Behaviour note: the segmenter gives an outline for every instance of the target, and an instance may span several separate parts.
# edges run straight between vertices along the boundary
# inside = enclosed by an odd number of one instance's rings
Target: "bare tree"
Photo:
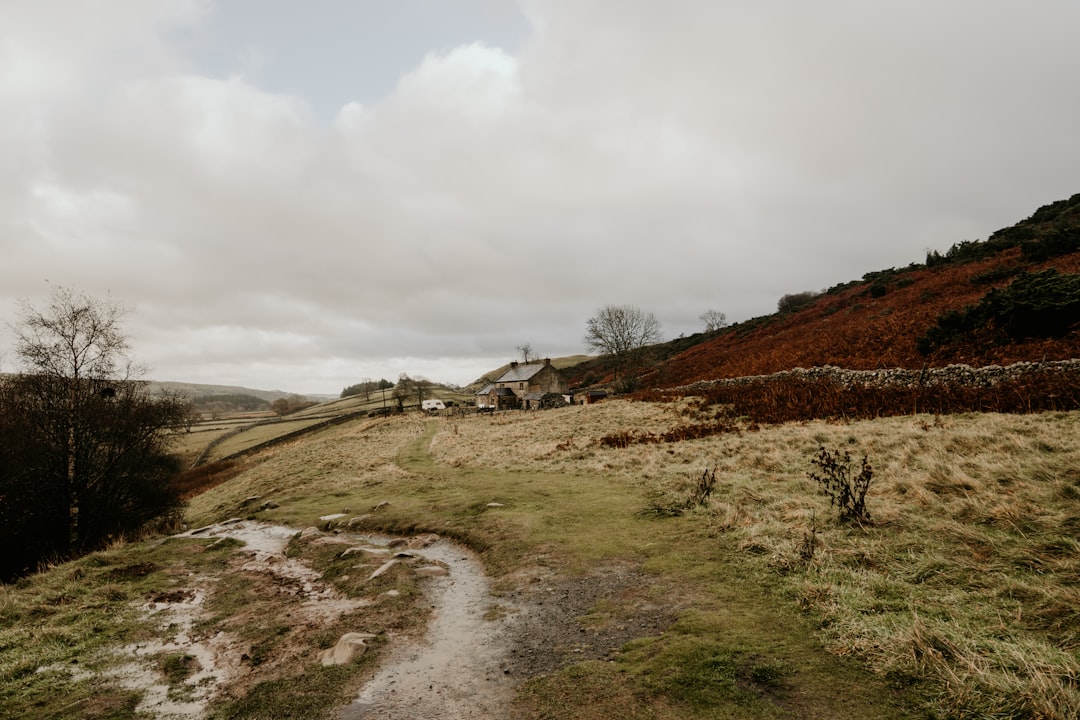
[[[617,306],[609,305],[600,309],[586,324],[585,344],[590,349],[612,357],[614,361],[617,374],[620,369],[626,371],[631,363],[636,360],[640,350],[647,345],[658,343],[661,339],[660,325],[653,313],[647,313],[632,305]]]
[[[418,406],[423,407],[423,401],[428,397],[432,382],[424,377],[418,377],[413,380],[414,388],[416,395]]]
[[[537,356],[534,352],[531,343],[527,342],[518,346],[517,350],[522,358],[523,364],[528,364],[537,359]]]
[[[16,351],[24,370],[10,382],[9,409],[23,416],[28,426],[28,441],[34,444],[42,493],[53,492],[66,517],[67,538],[62,551],[72,552],[95,543],[110,534],[176,506],[177,498],[169,498],[168,484],[171,474],[166,435],[190,422],[190,404],[177,395],[150,397],[146,383],[134,380],[128,340],[120,324],[127,310],[111,300],[100,300],[67,288],[54,288],[49,305],[41,311],[24,301],[20,305],[19,324],[15,327]]]
[[[16,352],[30,374],[54,381],[50,386],[65,388],[67,410],[66,415],[66,487],[68,499],[70,543],[72,547],[78,544],[79,494],[77,490],[79,447],[78,409],[81,391],[87,382],[107,380],[115,377],[118,364],[125,360],[129,344],[119,325],[127,310],[112,302],[98,300],[68,288],[55,287],[48,307],[43,311],[36,310],[25,300],[20,302],[20,321],[16,329]]]
[[[16,330],[16,353],[30,372],[69,379],[77,383],[80,379],[105,379],[115,377],[119,364],[130,365],[127,357],[128,341],[121,329],[121,322],[127,313],[127,309],[109,300],[102,301],[69,288],[55,287],[49,305],[43,312],[35,309],[25,300],[20,302],[20,320]]]
[[[705,332],[713,332],[727,326],[726,315],[722,312],[720,312],[713,309],[709,309],[698,318],[702,320],[705,326]]]
[[[416,391],[416,382],[404,372],[399,377],[398,383],[394,386],[392,395],[396,402],[397,406],[399,412],[403,411],[406,400]]]

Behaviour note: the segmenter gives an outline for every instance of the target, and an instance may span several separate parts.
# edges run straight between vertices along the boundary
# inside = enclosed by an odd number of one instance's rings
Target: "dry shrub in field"
[[[716,468],[710,471],[707,467],[702,475],[684,499],[672,500],[664,493],[654,493],[648,507],[641,511],[639,515],[651,515],[663,517],[675,517],[680,516],[686,511],[694,508],[707,506],[716,485]]]
[[[816,517],[812,516],[810,528],[804,534],[797,547],[797,552],[800,559],[804,562],[811,562],[814,558],[819,543],[816,522]]]
[[[601,437],[598,443],[603,447],[624,448],[634,444],[673,443],[704,438],[726,433],[740,433],[741,429],[733,422],[718,420],[711,422],[685,425],[681,425],[664,432],[656,433],[645,431],[622,431]]]
[[[865,497],[873,479],[873,470],[864,454],[858,474],[853,473],[850,453],[840,450],[830,451],[821,446],[818,453],[811,462],[819,470],[809,472],[809,477],[820,485],[823,494],[830,498],[830,505],[836,507],[841,521],[854,522],[862,525],[870,522],[870,516],[865,503]]]

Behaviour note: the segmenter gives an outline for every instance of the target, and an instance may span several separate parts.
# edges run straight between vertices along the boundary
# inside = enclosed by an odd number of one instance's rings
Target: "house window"
[[[523,383],[519,383],[519,390],[524,389],[524,383],[522,382]]]

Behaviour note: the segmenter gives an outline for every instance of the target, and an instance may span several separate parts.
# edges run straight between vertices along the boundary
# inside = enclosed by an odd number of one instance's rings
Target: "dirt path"
[[[447,575],[431,577],[424,583],[433,618],[424,637],[418,641],[390,637],[388,654],[355,701],[338,712],[341,720],[368,718],[423,720],[448,717],[484,719],[506,718],[516,679],[508,670],[512,629],[521,622],[514,615],[486,620],[492,601],[488,580],[476,555],[450,541],[440,540],[414,553],[418,558],[414,565],[446,567]],[[144,693],[138,710],[161,720],[199,720],[218,691],[232,681],[246,667],[241,656],[246,645],[224,632],[207,639],[198,639],[191,629],[204,613],[204,604],[212,579],[203,579],[190,588],[147,603],[146,612],[157,620],[163,632],[161,639],[120,649],[129,660],[111,674],[122,686]],[[213,538],[232,538],[244,542],[244,571],[263,574],[288,582],[303,599],[299,612],[313,623],[324,622],[363,605],[366,601],[345,598],[320,579],[318,573],[302,561],[285,557],[284,550],[297,529],[248,521],[232,521],[194,530],[183,535]],[[153,662],[162,653],[186,654],[197,658],[200,671],[186,681],[187,695],[182,701],[173,696]],[[333,541],[385,547],[391,538],[367,535],[335,534]]]
[[[365,685],[357,699],[338,714],[338,720],[354,720],[377,717],[384,720],[432,720],[448,718],[506,718],[515,683],[507,667],[510,632],[516,621],[510,618],[485,619],[492,602],[489,586],[481,564],[474,554],[445,540],[422,550],[425,558],[443,563],[449,567],[449,575],[433,579],[429,597],[435,616],[421,642],[396,647],[382,664],[381,669]]]

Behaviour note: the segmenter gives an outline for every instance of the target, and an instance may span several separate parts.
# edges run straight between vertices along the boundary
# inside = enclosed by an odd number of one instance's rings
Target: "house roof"
[[[546,367],[548,363],[536,363],[532,364],[519,365],[512,367],[499,377],[495,382],[513,382],[526,381],[530,379]]]
[[[489,394],[494,387],[494,383],[489,383],[474,394],[479,395],[485,395]]]

